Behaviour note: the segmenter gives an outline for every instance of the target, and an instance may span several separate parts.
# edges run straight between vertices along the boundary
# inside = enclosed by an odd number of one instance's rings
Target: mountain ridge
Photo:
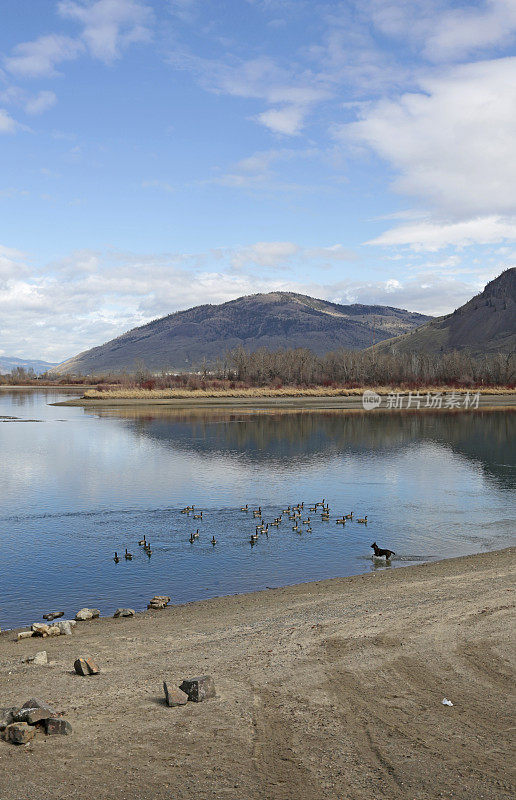
[[[320,354],[341,347],[352,349],[365,349],[374,341],[378,342],[409,330],[428,321],[430,316],[388,306],[357,304],[344,305],[292,292],[273,292],[245,296],[219,304],[206,304],[175,312],[132,329],[110,341],[85,351],[59,365],[53,372],[93,374],[134,370],[136,363],[143,362],[148,369],[183,371],[195,369],[205,360],[210,363],[238,345],[252,351],[262,347],[270,349],[306,347]]]
[[[508,353],[516,351],[516,268],[512,267],[503,271],[499,276],[488,282],[482,291],[451,313],[431,320],[415,330],[411,331],[379,344],[376,349],[379,353],[407,353],[414,352],[435,354],[455,350],[468,352],[472,355],[492,354],[497,352]]]
[[[27,369],[25,370],[33,369],[36,374],[42,374],[59,365],[55,362],[49,362],[39,359],[22,359],[22,358],[0,355],[0,374],[10,374],[13,369],[20,368]]]

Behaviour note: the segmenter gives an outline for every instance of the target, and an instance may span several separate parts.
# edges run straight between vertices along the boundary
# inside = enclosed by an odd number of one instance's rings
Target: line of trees
[[[227,354],[226,358],[216,366],[217,377],[236,380],[253,386],[274,384],[307,386],[316,385],[340,385],[348,387],[370,385],[436,385],[440,384],[470,386],[494,385],[513,386],[515,381],[515,354],[497,354],[474,357],[465,352],[454,351],[437,355],[420,353],[402,354],[379,354],[371,350],[362,351],[339,349],[320,356],[304,348],[273,351],[262,349],[249,353],[242,348],[237,348]]]
[[[147,369],[143,363],[135,364],[134,370],[121,373],[90,376],[63,375],[57,376],[50,374],[36,376],[32,370],[17,368],[7,375],[0,375],[0,384],[17,385],[96,385],[102,388],[115,385],[126,388],[135,386],[148,389],[183,388],[239,388],[263,386],[275,387],[288,386],[333,386],[350,388],[375,385],[417,387],[439,385],[471,387],[502,386],[514,388],[516,379],[516,367],[515,354],[494,354],[474,357],[463,350],[434,355],[422,353],[400,354],[375,353],[372,349],[362,351],[339,349],[320,356],[305,348],[271,351],[264,348],[249,353],[243,348],[235,348],[214,364],[203,363],[196,372],[175,374],[165,369],[158,374]]]
[[[0,374],[0,385],[20,386],[43,385],[51,384],[56,386],[74,384],[80,385],[84,383],[89,383],[93,379],[67,375],[63,375],[57,376],[51,373],[37,374],[33,368],[15,367],[8,373]],[[94,379],[95,384],[99,379]]]

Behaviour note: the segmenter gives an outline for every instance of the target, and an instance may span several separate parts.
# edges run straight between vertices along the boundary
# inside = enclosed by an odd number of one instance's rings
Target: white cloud
[[[421,221],[398,226],[367,242],[367,244],[387,246],[400,245],[410,246],[415,250],[424,250],[435,251],[448,246],[452,246],[461,248],[473,245],[481,245],[494,244],[501,242],[516,242],[516,217],[508,218],[492,215],[453,223],[443,222]]]
[[[234,252],[231,258],[231,265],[237,269],[254,265],[267,268],[283,265],[289,262],[291,257],[299,253],[300,248],[297,244],[290,242],[258,242],[248,247],[240,248]]]
[[[357,254],[353,251],[345,247],[341,244],[330,245],[330,246],[311,248],[306,248],[304,252],[306,259],[321,259],[328,262],[335,261],[352,261],[357,259]]]
[[[57,75],[56,65],[64,61],[76,59],[83,49],[82,43],[67,36],[53,34],[49,34],[32,41],[19,44],[13,49],[13,54],[3,60],[8,71],[22,77],[30,77],[53,76]]]
[[[414,196],[444,213],[459,216],[472,214],[507,213],[516,211],[516,196],[513,190],[516,180],[516,57],[459,66],[443,74],[426,76],[420,79],[421,92],[405,94],[394,100],[383,99],[364,110],[360,120],[341,129],[341,134],[368,145],[399,173],[393,185],[401,193]]]
[[[501,270],[495,270],[485,276],[483,280],[461,280],[452,275],[447,275],[440,272],[424,273],[409,279],[390,278],[382,281],[350,281],[341,286],[329,287],[323,297],[339,302],[348,303],[358,302],[368,305],[383,305],[405,309],[435,316],[439,316],[448,313],[464,303],[481,290],[487,281],[495,277]],[[333,298],[327,295],[333,291]]]
[[[26,113],[33,115],[40,114],[52,107],[57,103],[57,97],[53,91],[44,90],[39,92],[36,96],[28,99],[25,105]]]
[[[120,57],[122,50],[131,44],[149,41],[151,34],[150,27],[153,17],[152,8],[138,0],[96,0],[89,2],[82,0],[61,0],[58,5],[59,13],[64,17],[78,21],[84,26],[81,35],[93,58],[109,63]]]
[[[169,60],[174,66],[193,71],[198,77],[204,88],[218,94],[226,94],[234,97],[260,99],[272,107],[252,118],[274,132],[286,135],[296,135],[301,131],[308,116],[317,104],[330,97],[331,92],[326,78],[310,71],[301,69],[294,64],[284,67],[268,55],[246,60],[241,59],[228,62],[207,59],[183,52],[177,52],[170,55]]]
[[[41,91],[35,95],[31,95],[30,93],[18,86],[10,85],[0,92],[0,102],[7,104],[13,105],[24,110],[28,115],[36,115],[42,113],[56,104],[57,98],[54,92],[46,90]],[[8,132],[12,132],[18,128],[25,127],[17,123],[16,124],[12,118],[3,123],[8,127]],[[0,133],[2,130],[2,125],[0,121]],[[4,110],[0,115],[8,113]]]
[[[324,158],[325,154],[313,147],[303,148],[286,147],[282,148],[258,151],[230,166],[227,172],[221,174],[220,170],[207,182],[236,188],[255,189],[270,191],[291,191],[312,190],[313,186],[290,180],[281,179],[276,173],[275,167],[294,160],[309,161],[315,158]],[[304,173],[300,168],[299,175]]]
[[[19,126],[17,122],[13,119],[5,109],[0,109],[0,134],[5,133],[13,133],[17,130]]]
[[[15,249],[5,247],[0,245],[0,289],[10,280],[18,278],[22,275],[28,274],[28,269],[23,263],[23,254]]]
[[[301,132],[306,116],[309,112],[309,108],[302,106],[288,105],[278,109],[270,109],[258,115],[254,118],[275,133],[287,135],[295,135]]]
[[[54,33],[42,36],[35,40],[18,44],[13,49],[12,54],[4,59],[4,65],[9,72],[25,78],[38,77],[53,77],[59,74],[56,67],[63,62],[73,60],[87,50],[91,56],[106,63],[110,63],[119,58],[123,50],[130,44],[149,41],[151,37],[152,9],[138,0],[61,0],[58,5],[58,10],[62,17],[74,20],[82,24],[82,30],[77,38]]]
[[[466,5],[462,8],[451,8],[437,17],[427,39],[425,49],[426,55],[433,60],[458,60],[478,50],[491,46],[504,46],[510,44],[516,32],[516,3],[512,0],[488,0],[483,7]]]
[[[424,54],[429,60],[437,62],[449,62],[458,61],[488,47],[505,47],[511,43],[516,32],[516,5],[513,0],[485,0],[478,2],[452,6],[443,0],[370,0],[364,5],[377,28],[385,34],[404,39],[409,35],[412,43],[422,48]]]
[[[448,274],[448,264],[421,264],[417,273],[403,279],[397,270],[384,281],[350,278],[327,282],[303,279],[304,270],[282,277],[280,270],[283,265],[299,264],[313,268],[332,258],[344,261],[349,255],[340,244],[308,248],[293,242],[258,242],[244,247],[222,249],[208,253],[147,255],[119,252],[79,251],[60,261],[36,269],[25,261],[23,255],[12,249],[0,248],[0,336],[2,347],[8,355],[45,358],[51,361],[61,360],[112,338],[131,328],[171,312],[205,303],[220,303],[243,295],[271,291],[295,291],[335,302],[389,305],[432,314],[447,313],[477,292],[486,281],[500,272],[501,267],[486,268],[479,274]]]

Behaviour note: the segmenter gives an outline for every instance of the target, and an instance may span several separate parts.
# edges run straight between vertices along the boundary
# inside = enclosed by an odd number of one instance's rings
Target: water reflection
[[[284,463],[287,467],[295,460],[302,463],[324,460],[337,454],[364,455],[414,447],[414,443],[429,442],[449,448],[479,464],[487,475],[510,488],[513,480],[514,444],[516,433],[516,413],[510,410],[506,412],[482,410],[470,412],[398,412],[372,413],[357,411],[279,411],[237,413],[218,410],[142,409],[117,408],[93,411],[100,418],[115,418],[127,420],[128,426],[137,436],[148,437],[166,446],[208,454],[223,452],[249,461]]]
[[[88,409],[48,405],[66,396],[59,392],[0,392],[0,416],[19,418],[0,421],[0,544],[2,551],[2,599],[0,621],[2,627],[33,621],[57,604],[69,614],[86,605],[111,613],[116,606],[143,607],[153,594],[167,594],[178,601],[361,572],[380,566],[371,560],[370,541],[397,551],[391,567],[509,545],[515,528],[512,442],[516,417],[513,412],[395,413],[290,411],[270,412],[146,408]],[[368,514],[369,525],[326,523],[315,514],[311,533],[296,534],[287,522],[251,547],[248,542],[256,521],[239,510],[242,505],[262,505],[264,518],[270,522],[289,503],[327,498],[333,513]],[[191,503],[205,512],[201,522],[181,514],[179,509]],[[114,550],[123,553],[126,546],[134,555],[133,561],[113,563]],[[144,533],[153,546],[151,559],[137,546]],[[200,539],[190,544],[190,534],[199,526]],[[20,424],[30,419],[42,420],[36,424]]]

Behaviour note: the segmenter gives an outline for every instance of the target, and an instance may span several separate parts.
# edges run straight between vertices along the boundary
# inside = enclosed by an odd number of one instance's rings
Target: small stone
[[[35,708],[39,708],[44,710],[48,712],[52,715],[56,715],[57,713],[52,707],[45,702],[37,698],[30,698],[27,702],[23,704],[22,709],[31,708],[31,709]]]
[[[35,655],[33,659],[33,663],[36,665],[44,665],[48,663],[48,659],[47,652],[45,651],[40,651],[35,654]]]
[[[48,662],[47,651],[38,651],[35,655],[26,657],[24,660],[27,663],[32,663],[35,665],[46,665]]]
[[[4,731],[7,726],[11,724],[14,720],[14,713],[18,710],[14,707],[9,708],[0,708],[0,731]]]
[[[199,702],[216,696],[214,679],[210,675],[205,675],[192,679],[185,680],[181,683],[179,688],[188,695],[188,700],[195,702]]]
[[[48,613],[43,615],[43,619],[47,620],[48,621],[52,621],[59,618],[64,616],[65,611],[59,611],[57,612],[50,612]]]
[[[72,733],[72,728],[71,724],[67,721],[61,718],[49,718],[45,720],[45,733],[48,735],[68,735]]]
[[[74,663],[74,668],[76,673],[83,676],[87,676],[97,674],[101,671],[93,659],[89,658],[78,658]]]
[[[56,625],[52,625],[50,626],[49,627],[48,636],[57,636],[61,635],[61,629]]]
[[[87,608],[82,608],[84,609],[79,610],[75,616],[76,621],[85,621],[93,618],[93,614],[91,610]]]
[[[72,635],[72,629],[76,624],[75,620],[59,620],[54,623],[53,627],[58,629],[61,635]]]
[[[22,631],[17,634],[17,638],[18,640],[22,640],[27,638],[31,638],[33,636],[33,632],[31,631]]]
[[[164,681],[163,683],[163,687],[165,695],[165,699],[168,706],[173,707],[185,705],[189,699],[187,694],[178,687]]]
[[[7,726],[4,733],[6,740],[14,744],[25,744],[35,737],[36,729],[24,722],[19,723],[13,723]]]
[[[170,597],[166,596],[154,596],[150,601],[148,605],[148,609],[161,609],[165,608],[170,601]]]
[[[20,709],[13,714],[14,722],[25,722],[30,725],[34,725],[39,722],[47,719],[52,716],[52,712],[44,709],[35,707],[36,708],[24,708]]]
[[[132,609],[122,608],[118,608],[115,612],[113,616],[114,618],[125,617],[133,616],[136,612]]]
[[[41,636],[43,637],[48,636],[49,626],[44,623],[33,623],[31,627],[34,636]]]

